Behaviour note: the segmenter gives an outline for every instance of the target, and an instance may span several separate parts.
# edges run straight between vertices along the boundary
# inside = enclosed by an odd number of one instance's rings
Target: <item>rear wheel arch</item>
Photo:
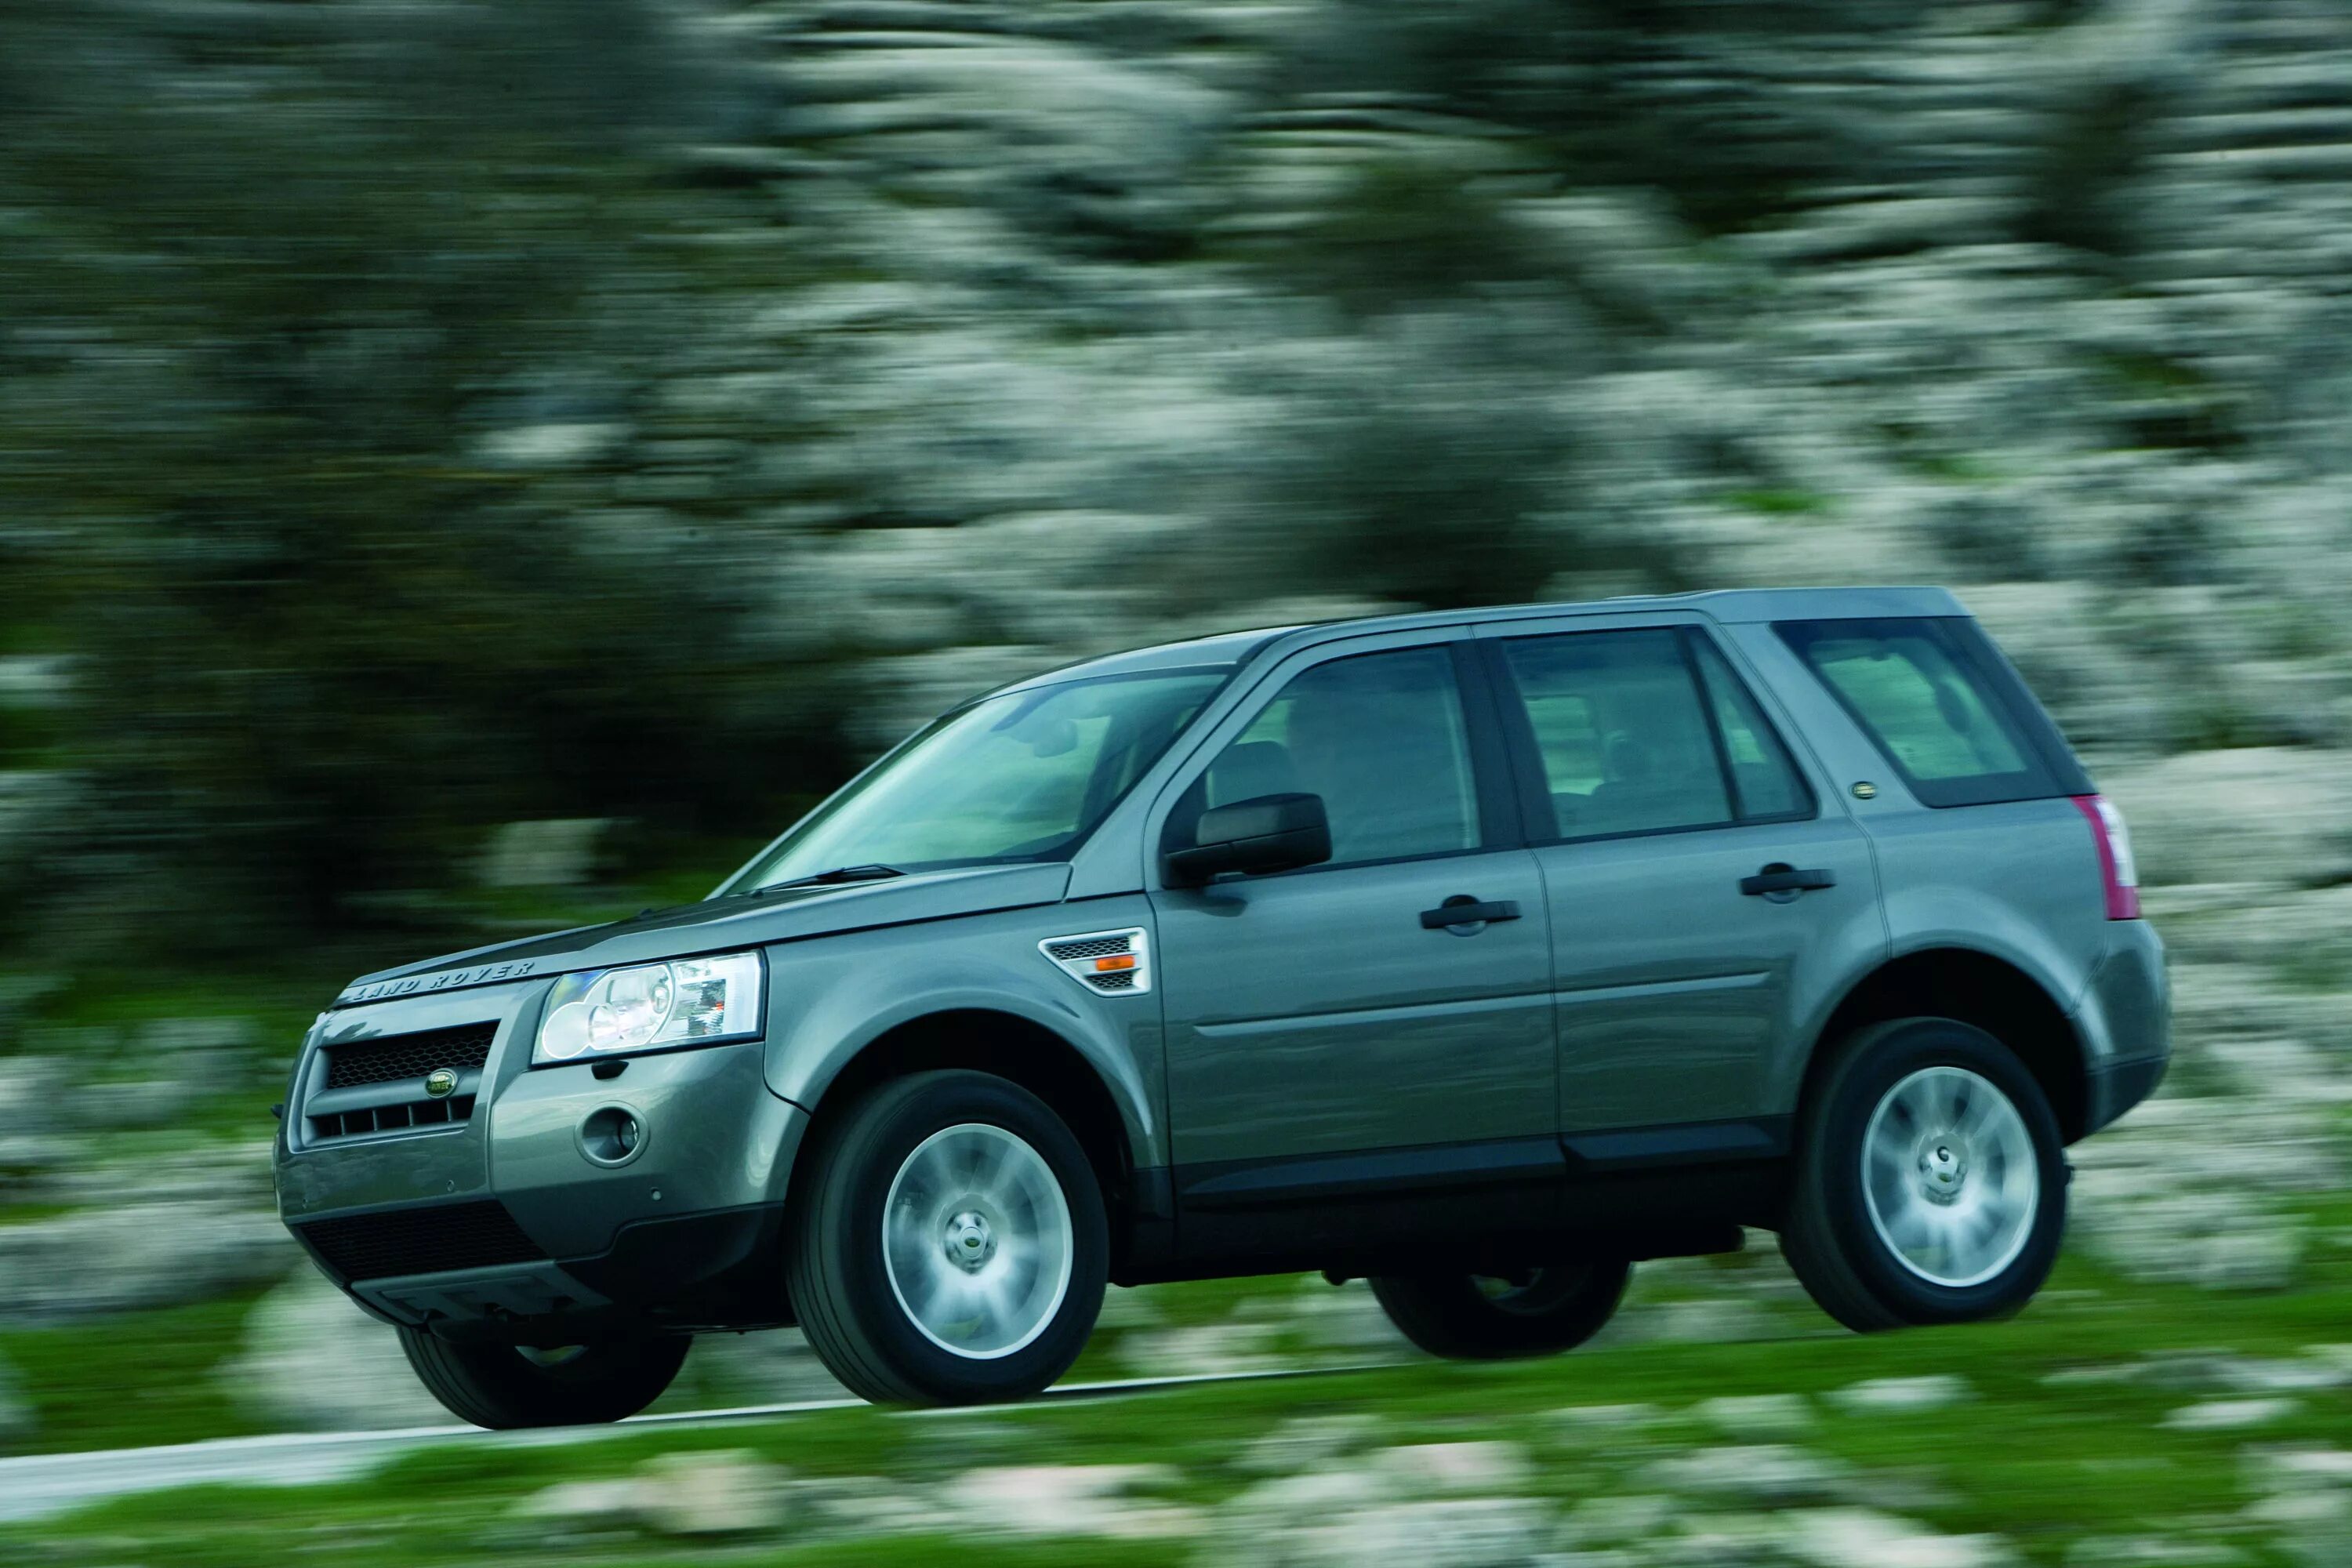
[[[1107,1078],[1078,1047],[1055,1030],[1016,1014],[981,1008],[953,1008],[928,1014],[895,1025],[858,1049],[823,1087],[813,1109],[812,1136],[803,1140],[787,1188],[787,1204],[814,1148],[847,1109],[884,1084],[921,1071],[967,1069],[992,1074],[1019,1085],[1040,1099],[1066,1124],[1087,1157],[1115,1224],[1127,1211],[1134,1185],[1135,1161],[1128,1120]]]
[[[1888,960],[1855,982],[1818,1031],[1809,1056],[1797,1110],[1799,1121],[1819,1089],[1842,1043],[1871,1025],[1920,1016],[1949,1017],[1982,1029],[2016,1054],[2045,1094],[2068,1143],[2085,1136],[2089,1116],[2088,1058],[2082,1037],[2066,1010],[2039,979],[2012,962],[1978,949],[1938,945]]]

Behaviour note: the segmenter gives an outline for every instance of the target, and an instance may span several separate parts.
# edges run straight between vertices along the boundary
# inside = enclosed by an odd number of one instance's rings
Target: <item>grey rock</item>
[[[746,1449],[670,1453],[654,1457],[639,1468],[635,1486],[636,1511],[646,1526],[658,1534],[686,1538],[740,1536],[772,1532],[785,1522],[788,1511],[787,1472]]]
[[[0,1358],[0,1445],[32,1435],[38,1427],[37,1414],[23,1389],[17,1373],[5,1358]]]
[[[2102,783],[2131,821],[2143,876],[2151,881],[2256,880],[2278,886],[2313,886],[2352,877],[2352,769],[2344,754],[2270,748],[2186,753],[2146,767],[2113,773]]]
[[[457,1420],[417,1381],[391,1327],[368,1316],[314,1269],[305,1267],[263,1296],[247,1320],[239,1352],[222,1369],[225,1389],[241,1408],[276,1430],[326,1431],[443,1426]]]
[[[948,1482],[943,1500],[968,1528],[1022,1535],[1070,1535],[1143,1538],[1193,1535],[1204,1528],[1202,1517],[1191,1509],[1129,1495],[1139,1489],[1163,1488],[1174,1480],[1177,1473],[1166,1466],[1097,1465],[1094,1466],[1020,1466],[970,1470]]]
[[[1798,1562],[1822,1568],[1847,1568],[1866,1563],[1875,1568],[2007,1568],[2021,1561],[2011,1547],[1997,1536],[1983,1534],[1947,1535],[1914,1521],[1866,1509],[1799,1510],[1786,1517],[1786,1549]]]
[[[1722,1396],[1705,1400],[1694,1408],[1694,1415],[1720,1431],[1743,1439],[1781,1438],[1804,1436],[1817,1425],[1810,1404],[1802,1394],[1788,1394],[1739,1396]]]
[[[2262,1427],[2289,1417],[2302,1408],[2299,1401],[2281,1396],[2204,1402],[2169,1411],[2160,1423],[2166,1429],[2192,1432],[2232,1432]]]
[[[680,1381],[698,1406],[723,1406],[836,1400],[849,1397],[847,1391],[825,1370],[797,1329],[698,1335]]]
[[[1776,1443],[1698,1448],[1654,1462],[1644,1479],[1669,1490],[1727,1496],[1766,1502],[1783,1503],[1829,1500],[1839,1494],[1846,1480],[1843,1468],[1833,1461],[1797,1447]]]
[[[1851,1384],[1830,1394],[1830,1401],[1850,1414],[1926,1414],[1948,1409],[1974,1396],[1968,1381],[1953,1374],[1931,1374],[1914,1377],[1878,1379]]]
[[[512,823],[496,830],[482,854],[479,874],[484,886],[496,889],[574,887],[588,881],[597,868],[602,844],[613,823],[604,818],[575,818]]]
[[[1381,1502],[1331,1516],[1279,1521],[1220,1510],[1219,1561],[1271,1568],[1353,1568],[1367,1562],[1397,1561],[1439,1568],[1532,1568],[1541,1561],[1549,1523],[1543,1505],[1531,1499],[1491,1497],[1411,1502]]]
[[[122,1207],[80,1210],[51,1219],[0,1227],[0,1323],[22,1324],[73,1321],[119,1312],[202,1300],[283,1277],[298,1265],[299,1254],[273,1213],[265,1208],[215,1202],[163,1201]]]

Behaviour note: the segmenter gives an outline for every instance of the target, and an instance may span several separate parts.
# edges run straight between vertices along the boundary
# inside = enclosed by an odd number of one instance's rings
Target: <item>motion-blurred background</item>
[[[2052,1294],[2013,1326],[1866,1342],[1831,1336],[1771,1253],[1648,1269],[1610,1348],[1536,1369],[1411,1369],[940,1423],[852,1413],[583,1447],[467,1450],[332,1489],[157,1500],[0,1531],[9,1561],[252,1562],[257,1533],[333,1563],[720,1552],[813,1561],[1085,1561],[1887,1564],[2352,1563],[2352,8],[2314,0],[0,0],[0,1452],[438,1421],[388,1340],[308,1274],[270,1212],[267,1113],[309,1016],[352,973],[427,953],[695,897],[863,759],[941,704],[1049,663],[1177,634],[1392,608],[1770,583],[1948,582],[1993,626],[2133,819],[2179,984],[2179,1062],[2162,1099],[2079,1152],[2073,1254]],[[1290,1280],[1118,1293],[1086,1371],[1105,1378],[1380,1362],[1402,1355],[1361,1290]],[[669,1407],[824,1394],[793,1334],[704,1344]]]

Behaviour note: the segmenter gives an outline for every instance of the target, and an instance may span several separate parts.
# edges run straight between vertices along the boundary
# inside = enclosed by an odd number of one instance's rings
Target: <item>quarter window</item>
[[[2058,733],[1973,623],[1961,618],[1924,618],[1781,623],[1775,627],[1897,768],[1917,798],[1933,808],[2087,793],[2089,786]]]
[[[1296,676],[1214,762],[1176,817],[1180,823],[1203,808],[1275,794],[1303,792],[1322,796],[1330,821],[1334,865],[1466,851],[1478,846],[1480,828],[1469,741],[1451,654],[1439,647],[1350,657],[1314,667]]]

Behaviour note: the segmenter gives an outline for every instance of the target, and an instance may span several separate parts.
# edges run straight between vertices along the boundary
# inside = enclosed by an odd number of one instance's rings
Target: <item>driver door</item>
[[[1201,810],[1266,795],[1305,791],[1323,797],[1334,842],[1328,864],[1155,892],[1181,1248],[1189,1255],[1335,1256],[1369,1236],[1490,1230],[1513,1216],[1548,1225],[1564,1163],[1557,1139],[1555,1049],[1546,902],[1534,856],[1521,845],[1482,674],[1452,631],[1371,638],[1306,654],[1268,679],[1263,700],[1230,719],[1173,794],[1165,821],[1180,839]],[[1454,900],[1488,905],[1495,919],[1449,925],[1423,919]]]

